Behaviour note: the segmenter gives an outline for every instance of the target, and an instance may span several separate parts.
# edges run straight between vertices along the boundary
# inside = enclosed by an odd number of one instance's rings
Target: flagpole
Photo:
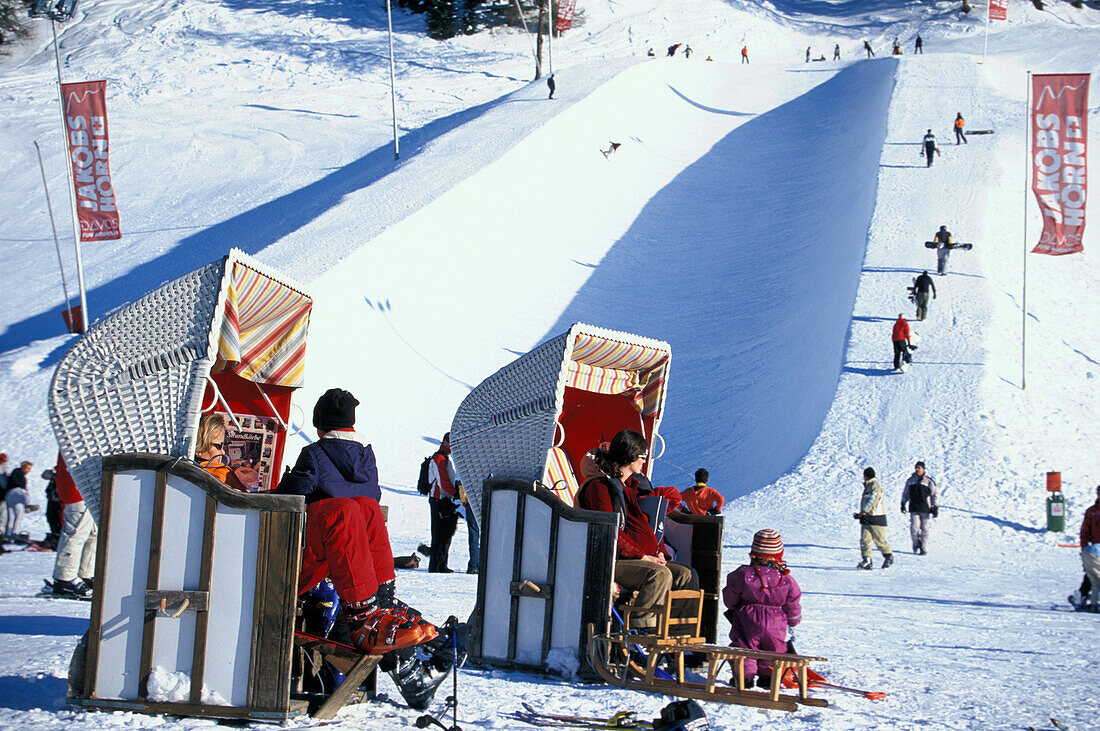
[[[984,37],[983,58],[981,63],[985,63],[988,47],[988,36],[991,23],[991,14],[992,0],[987,1],[987,18]]]
[[[1026,332],[1027,312],[1026,295],[1028,242],[1027,233],[1027,206],[1029,173],[1031,165],[1030,153],[1031,127],[1031,120],[1032,112],[1030,100],[1031,85],[1031,71],[1027,70],[1027,88],[1025,94],[1027,102],[1027,112],[1025,116],[1026,135],[1025,148],[1025,177],[1023,215],[1023,242],[1022,313],[1021,340],[1021,390],[1026,389]]]
[[[64,299],[64,307],[67,313],[70,306],[70,298],[65,275],[61,250],[59,239],[56,228],[43,160],[41,150],[36,139],[34,143],[40,165],[49,216],[59,262],[60,273],[63,287]],[[73,330],[73,324],[70,317],[66,322],[71,333]]]
[[[88,327],[88,314],[82,260],[80,231],[74,179],[71,161],[68,154],[69,146],[67,127],[65,121],[65,106],[61,75],[61,69],[55,21],[52,16],[50,19],[55,57],[57,77],[59,106],[61,117],[66,162],[65,166],[68,174],[70,198],[74,236],[80,305],[81,309],[81,324],[80,333],[86,332]],[[68,301],[65,306],[68,310]]]
[[[393,132],[393,140],[394,158],[396,162],[399,158],[399,153],[398,134],[396,116],[395,79],[392,24],[391,5],[390,0],[386,0],[386,4],[389,38],[389,65],[391,81],[391,101]]]

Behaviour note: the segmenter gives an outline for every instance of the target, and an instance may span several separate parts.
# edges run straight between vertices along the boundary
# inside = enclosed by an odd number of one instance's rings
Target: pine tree
[[[23,19],[27,9],[26,4],[23,0],[0,0],[0,46],[27,36],[29,32],[24,24]]]
[[[472,34],[476,32],[477,28],[477,10],[484,0],[463,0],[463,11],[461,19],[461,29],[464,34]]]
[[[443,40],[456,36],[455,0],[428,0],[425,12],[429,37],[438,40]]]

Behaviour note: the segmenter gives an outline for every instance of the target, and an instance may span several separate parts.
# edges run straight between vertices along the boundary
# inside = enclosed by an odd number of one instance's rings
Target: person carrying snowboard
[[[909,353],[911,332],[908,323],[900,312],[893,326],[891,336],[894,354],[893,365],[893,370],[899,373],[902,369],[901,365],[903,361],[907,363],[911,362],[911,357]]]
[[[886,533],[887,522],[883,490],[872,467],[867,467],[863,473],[864,479],[859,511],[853,515],[860,522],[861,528],[860,546],[862,559],[857,568],[867,570],[872,569],[872,542],[876,545],[883,556],[882,569],[887,568],[893,564],[892,550],[887,540]]]
[[[951,233],[947,231],[946,226],[942,225],[933,237],[933,241],[936,245],[937,267],[937,274],[942,276],[946,275],[948,262],[951,250],[955,247]]]
[[[938,517],[938,488],[936,483],[925,471],[924,461],[916,461],[913,473],[905,484],[901,498],[901,513],[910,513],[910,531],[914,554],[926,556],[931,520]]]
[[[935,137],[931,129],[928,129],[926,134],[923,138],[923,154],[926,158],[926,167],[931,167],[935,154],[938,153],[938,149]]]
[[[729,636],[733,647],[780,653],[786,653],[788,630],[801,622],[801,590],[783,560],[784,548],[780,534],[771,529],[762,529],[754,535],[747,565],[743,565],[728,574],[722,600],[727,608],[724,614],[731,626]],[[770,687],[772,678],[772,667],[769,661],[746,658],[744,662],[745,688],[752,687],[754,675],[757,687]]]
[[[958,112],[954,124],[954,128],[956,139],[956,145],[962,144],[967,144],[967,140],[964,131],[965,122],[961,112]]]
[[[917,319],[922,321],[926,318],[929,301],[929,294],[934,299],[936,295],[934,282],[926,270],[914,280]]]

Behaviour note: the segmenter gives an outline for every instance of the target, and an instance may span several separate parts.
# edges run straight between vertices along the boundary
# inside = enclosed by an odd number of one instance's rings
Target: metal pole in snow
[[[988,37],[991,20],[990,12],[991,2],[987,2],[987,19],[985,28],[983,54],[982,64],[985,62],[988,46]]]
[[[1031,85],[1031,74],[1030,69],[1027,73],[1027,88],[1025,94],[1027,102],[1027,112],[1025,116],[1026,135],[1025,150],[1025,174],[1023,219],[1023,258],[1022,299],[1021,358],[1021,390],[1026,389],[1026,330],[1027,314],[1026,293],[1028,244],[1027,233],[1027,201],[1029,172],[1031,164],[1030,156],[1031,118],[1032,113],[1030,99]]]
[[[68,142],[67,127],[65,123],[65,107],[61,76],[61,70],[55,20],[51,17],[50,21],[54,47],[57,76],[59,108],[60,108],[64,145],[66,152],[66,168],[68,176],[76,258],[79,295],[81,310],[81,333],[86,332],[88,327],[88,315],[82,262],[80,230],[72,166],[68,153]]]
[[[62,257],[59,239],[56,228],[48,187],[41,150],[37,141],[34,141],[41,171],[50,221],[58,257],[64,295],[65,310],[68,311],[70,304],[70,298],[67,286]],[[71,333],[72,332],[71,321],[69,327]]]
[[[387,15],[389,36],[389,63],[391,82],[391,101],[393,128],[393,137],[394,157],[395,161],[399,159],[399,150],[396,114],[395,80],[393,42],[391,4],[390,0],[386,0]]]
[[[552,38],[556,28],[556,23],[554,17],[554,0],[547,0],[548,6],[548,32],[547,41],[548,63],[548,73],[553,75],[552,52]]]

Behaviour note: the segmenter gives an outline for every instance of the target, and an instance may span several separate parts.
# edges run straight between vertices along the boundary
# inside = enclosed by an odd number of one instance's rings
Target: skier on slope
[[[731,646],[780,653],[786,652],[788,630],[801,622],[801,590],[783,560],[784,548],[780,534],[770,529],[763,529],[754,535],[747,565],[743,565],[728,574],[722,599],[727,609],[724,615],[730,622]],[[745,688],[751,687],[755,675],[757,687],[770,687],[772,680],[772,667],[769,661],[746,658],[744,662]]]
[[[936,295],[934,282],[926,270],[914,280],[917,319],[922,321],[926,318],[929,299],[929,294],[934,299]]]
[[[886,536],[887,522],[883,490],[877,479],[873,468],[869,467],[864,470],[863,490],[860,501],[860,510],[853,516],[860,522],[861,528],[860,546],[862,559],[857,569],[872,570],[871,551],[872,542],[877,546],[884,560],[881,568],[886,569],[893,564],[892,550]]]
[[[902,371],[902,360],[906,363],[911,362],[911,356],[909,352],[911,332],[908,323],[900,312],[893,326],[891,338],[893,347],[894,355],[893,364],[895,373]]]
[[[923,138],[923,154],[926,158],[926,167],[930,167],[933,162],[934,155],[938,153],[938,149],[935,137],[931,129],[928,129],[926,134]]]
[[[931,523],[931,519],[938,517],[938,488],[936,483],[925,471],[924,461],[916,461],[914,472],[905,483],[901,499],[901,513],[910,513],[910,530],[913,552],[918,555],[926,555]]]

